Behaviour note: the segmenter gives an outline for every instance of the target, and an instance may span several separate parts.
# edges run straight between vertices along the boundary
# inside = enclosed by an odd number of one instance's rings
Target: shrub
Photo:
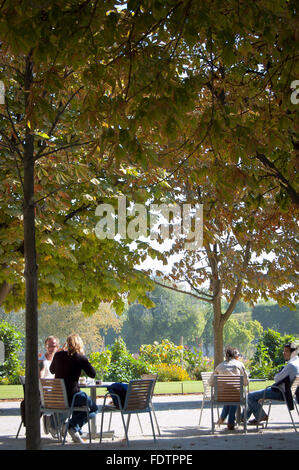
[[[157,380],[162,382],[175,381],[182,381],[191,380],[186,370],[179,366],[174,364],[170,364],[162,363],[155,366],[155,370],[158,375]]]
[[[15,384],[19,383],[19,376],[24,374],[24,370],[18,357],[18,353],[22,347],[22,342],[23,336],[15,327],[3,321],[0,325],[0,340],[4,343],[5,353],[5,359],[3,364],[0,364],[0,383],[4,383]]]
[[[288,335],[282,336],[274,330],[268,329],[262,335],[257,345],[256,351],[249,365],[250,374],[252,378],[261,378],[265,377],[269,379],[273,379],[275,374],[277,373],[284,364],[283,351],[283,345],[295,340],[294,336]]]
[[[204,356],[201,350],[195,349],[187,349],[187,347],[184,351],[184,360],[186,367],[187,372],[188,372],[192,379],[201,380],[201,372],[213,371],[213,365],[214,361]]]
[[[100,352],[93,352],[89,354],[89,360],[92,365],[96,370],[96,379],[102,379],[103,377],[108,371],[111,360],[112,353],[107,347],[104,351]]]
[[[142,345],[140,348],[140,356],[143,360],[148,362],[152,364],[173,364],[180,365],[182,360],[183,354],[183,346],[178,346],[173,343],[167,339],[161,341],[161,344],[155,342],[151,345]]]
[[[154,371],[152,366],[144,361],[139,359],[135,359],[128,351],[126,347],[125,343],[122,338],[118,338],[112,346],[111,349],[111,362],[108,370],[105,374],[105,378],[107,381],[120,382],[128,382],[131,380],[140,378],[141,374],[151,373]]]

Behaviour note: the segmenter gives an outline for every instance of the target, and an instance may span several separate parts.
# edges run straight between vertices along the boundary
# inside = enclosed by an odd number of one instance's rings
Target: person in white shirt
[[[50,336],[46,338],[45,343],[45,349],[46,349],[45,353],[40,356],[42,357],[39,357],[39,374],[41,378],[54,378],[54,374],[51,373],[49,369],[52,361],[55,354],[58,350],[59,346],[59,341],[56,337],[52,336]]]
[[[248,385],[248,375],[244,365],[238,358],[240,355],[238,350],[228,345],[225,349],[225,354],[226,360],[218,364],[209,380],[209,385],[213,387],[214,381],[214,376],[218,374],[219,375],[241,375],[244,377],[243,381],[244,385]],[[234,430],[235,418],[237,407],[236,405],[225,405],[222,410],[220,417],[217,424],[223,424],[227,416],[228,417],[228,421],[227,428],[230,430]]]
[[[45,341],[45,349],[46,349],[45,353],[40,356],[38,360],[39,364],[39,374],[40,378],[53,378],[56,376],[50,372],[50,366],[52,361],[55,354],[58,350],[59,346],[59,341],[56,337],[52,336],[48,336]],[[53,415],[43,415],[43,426],[45,434],[51,434],[54,439],[57,435],[57,431],[54,420]]]
[[[274,377],[274,383],[273,385],[262,390],[250,392],[248,395],[248,406],[246,414],[248,420],[252,413],[256,419],[251,419],[248,424],[255,425],[263,421],[268,421],[268,416],[264,411],[259,401],[262,398],[278,400],[284,401],[284,397],[282,392],[287,392],[286,386],[287,387],[286,381],[288,381],[288,386],[291,386],[295,378],[299,373],[299,369],[298,346],[294,343],[290,343],[285,345],[284,346],[283,354],[287,364]]]

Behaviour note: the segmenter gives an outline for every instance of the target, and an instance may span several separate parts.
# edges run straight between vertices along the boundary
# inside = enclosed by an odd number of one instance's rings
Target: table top
[[[101,382],[101,384],[92,383],[88,383],[80,384],[79,382],[79,387],[82,388],[106,388],[114,382]]]

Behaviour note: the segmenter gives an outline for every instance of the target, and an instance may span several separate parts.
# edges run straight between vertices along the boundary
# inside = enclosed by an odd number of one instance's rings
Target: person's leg
[[[237,408],[237,405],[231,405],[227,408],[229,408],[228,413],[228,423],[230,428],[233,429],[235,422],[235,416]]]
[[[260,399],[265,398],[281,400],[283,399],[282,393],[277,389],[273,389],[272,387],[268,387],[264,390],[261,390],[248,393],[248,408],[246,414],[248,420],[252,413],[256,419],[262,419],[267,416],[259,402]]]
[[[220,416],[223,422],[224,422],[229,412],[229,407],[228,405],[224,405],[224,407],[223,408]]]
[[[95,416],[98,411],[98,407],[97,406],[85,392],[80,392],[80,394],[76,396],[75,401],[75,406],[81,406],[86,404],[86,396],[90,412],[89,413],[89,418],[91,419]],[[82,426],[87,423],[87,416],[85,412],[77,411],[75,411],[72,416],[69,426],[74,429],[80,433]]]

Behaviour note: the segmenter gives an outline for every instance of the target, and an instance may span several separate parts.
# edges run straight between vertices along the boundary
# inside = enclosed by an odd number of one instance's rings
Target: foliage
[[[204,322],[201,302],[188,296],[156,286],[154,290],[147,295],[154,304],[153,308],[146,308],[138,303],[130,304],[126,312],[122,330],[122,336],[124,337],[129,349],[133,352],[137,352],[142,344],[148,344],[154,341],[161,342],[165,337],[179,345],[182,335],[186,344],[194,344],[196,337],[200,337],[204,326]]]
[[[89,360],[92,365],[96,370],[96,378],[98,379],[102,379],[105,374],[109,370],[109,366],[111,362],[111,359],[112,353],[107,347],[106,349],[100,352],[93,352],[89,354]]]
[[[213,360],[210,359],[204,356],[202,351],[196,348],[184,348],[184,361],[186,369],[192,379],[201,380],[201,372],[213,371]]]
[[[255,305],[252,311],[252,319],[260,322],[264,329],[270,328],[282,334],[290,334],[299,335],[299,306],[298,304],[292,309],[286,306],[280,306],[277,304],[259,303]]]
[[[22,349],[23,343],[23,335],[12,326],[6,322],[2,322],[0,325],[0,341],[4,342],[5,358],[4,363],[0,365],[0,383],[8,383],[15,384],[19,383],[19,376],[24,374],[24,370],[22,366],[18,357],[18,352]]]
[[[183,359],[184,349],[182,345],[178,346],[173,343],[167,339],[164,339],[160,344],[156,341],[151,345],[142,345],[139,350],[141,359],[152,364],[163,364],[180,365]]]
[[[178,365],[174,364],[162,363],[160,363],[155,366],[155,370],[158,375],[157,380],[162,382],[175,381],[182,381],[191,380],[186,370]]]
[[[261,335],[263,330],[262,326],[257,320],[251,321],[239,321],[234,318],[230,318],[227,322],[224,327],[224,335],[223,333],[224,344],[228,345],[232,345],[240,350],[244,355],[250,351],[250,347],[253,347],[253,341],[258,339]]]
[[[111,360],[108,371],[105,375],[105,380],[112,381],[120,381],[127,382],[133,379],[140,378],[141,374],[151,373],[154,371],[151,365],[142,360],[136,359],[128,352],[126,345],[123,339],[120,336],[111,347]]]
[[[40,347],[44,348],[44,340],[50,333],[59,338],[61,345],[65,342],[67,336],[73,332],[75,332],[81,336],[84,344],[84,348],[86,353],[99,350],[103,343],[101,332],[109,327],[118,332],[122,323],[120,318],[116,315],[110,304],[102,302],[96,311],[91,315],[87,315],[82,312],[82,304],[76,305],[72,303],[66,306],[62,306],[55,302],[50,305],[46,304],[41,305],[38,313],[39,319],[39,343]],[[54,332],[52,326],[55,325]]]
[[[280,333],[270,329],[264,331],[257,345],[256,351],[249,365],[250,375],[254,378],[261,378],[266,377],[272,380],[274,376],[284,364],[283,349],[284,344],[294,341],[295,338],[291,335],[280,336]]]

